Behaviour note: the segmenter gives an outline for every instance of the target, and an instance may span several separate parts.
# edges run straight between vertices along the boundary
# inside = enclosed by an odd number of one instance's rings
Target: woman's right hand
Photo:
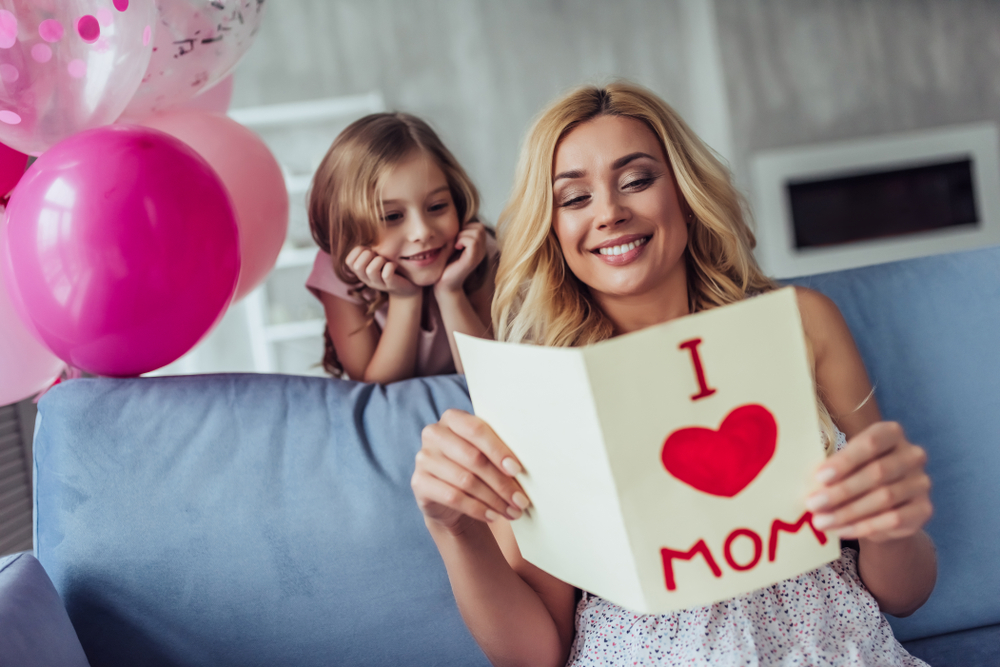
[[[421,288],[415,285],[408,279],[396,273],[398,266],[374,252],[371,248],[363,246],[357,246],[350,251],[345,260],[346,264],[362,283],[368,287],[388,294],[392,296],[414,296],[421,292]]]
[[[460,533],[470,520],[492,522],[500,518],[517,519],[531,503],[514,477],[522,470],[520,464],[508,448],[482,419],[460,410],[448,409],[439,422],[425,427],[422,433],[422,447],[416,456],[416,467],[410,483],[417,502],[426,519],[435,522],[455,534]]]

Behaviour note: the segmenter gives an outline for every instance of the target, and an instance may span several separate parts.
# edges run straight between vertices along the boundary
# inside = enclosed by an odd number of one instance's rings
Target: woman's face
[[[616,321],[615,308],[620,305],[660,312],[687,306],[686,268],[683,254],[688,240],[688,229],[667,159],[654,133],[640,120],[618,116],[600,116],[576,127],[561,140],[554,156],[553,181],[554,208],[553,227],[570,270],[586,285],[603,309]],[[684,313],[670,313],[667,319]]]
[[[397,264],[399,274],[421,286],[434,285],[441,276],[454,250],[454,243],[459,231],[460,224],[446,176],[431,157],[422,151],[416,151],[383,176],[381,187],[381,203],[383,210],[383,226],[378,242],[372,249],[379,255]]]

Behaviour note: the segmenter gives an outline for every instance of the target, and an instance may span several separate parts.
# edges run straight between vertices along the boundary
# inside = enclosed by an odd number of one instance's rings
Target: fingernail
[[[511,475],[516,475],[522,472],[522,468],[514,459],[510,457],[505,457],[501,462],[502,467]]]
[[[826,494],[820,493],[807,498],[805,504],[807,509],[815,512],[825,507],[829,503],[829,498]]]
[[[515,492],[512,496],[513,503],[522,510],[526,509],[531,505],[530,501],[523,493],[519,492]]]
[[[521,510],[515,507],[508,507],[507,511],[507,515],[513,520],[520,518],[522,514]]]
[[[834,524],[834,517],[830,514],[818,514],[813,516],[812,521],[813,526],[818,530],[822,530]]]
[[[821,468],[816,474],[816,478],[820,483],[827,484],[833,480],[836,476],[836,472],[831,468]]]
[[[502,517],[496,513],[491,510],[485,510],[485,516],[488,522],[493,522]]]

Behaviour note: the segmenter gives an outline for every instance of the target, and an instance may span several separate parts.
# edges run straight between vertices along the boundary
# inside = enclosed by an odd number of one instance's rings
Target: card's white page
[[[535,505],[529,516],[512,523],[522,553],[528,560],[561,579],[640,613],[657,613],[715,602],[788,578],[833,560],[840,553],[836,538],[821,543],[807,522],[789,531],[805,513],[804,499],[816,467],[823,459],[813,388],[793,289],[787,289],[695,315],[584,348],[553,348],[500,344],[461,336],[459,346],[476,412],[489,422],[527,467],[521,481]],[[763,406],[775,423],[774,449],[755,478],[730,497],[695,489],[666,470],[662,455],[667,436],[689,426],[714,431],[733,409],[749,405]],[[742,455],[724,448],[721,460],[737,460]],[[700,379],[695,370],[695,357],[702,366]],[[674,587],[668,591],[668,564]],[[677,552],[665,560],[663,548]],[[775,560],[769,559],[773,540]]]
[[[512,525],[522,555],[533,564],[584,590],[616,590],[632,599],[642,597],[606,454],[580,349],[506,344],[455,334],[476,414],[488,423],[519,459],[526,471],[517,477],[534,505]]]
[[[806,521],[794,532],[783,525],[796,525],[806,512],[804,502],[815,471],[824,458],[814,390],[794,290],[787,288],[722,308],[718,308],[624,336],[584,349],[592,390],[643,593],[640,604],[613,590],[591,591],[638,612],[659,613],[717,602],[801,574],[839,557],[839,541],[834,538],[819,538]],[[730,437],[733,429],[719,429],[728,414],[742,406],[756,417],[769,412],[776,428],[772,454],[744,464],[739,482],[730,487],[700,490],[669,472],[663,459],[666,437],[682,428],[699,427],[707,442],[671,452],[676,464],[711,474],[707,481],[715,484],[751,447],[766,447],[767,433],[748,429],[749,445]],[[668,575],[673,577],[674,590],[668,590]],[[677,552],[664,559],[663,548]],[[690,551],[703,541],[704,551]]]

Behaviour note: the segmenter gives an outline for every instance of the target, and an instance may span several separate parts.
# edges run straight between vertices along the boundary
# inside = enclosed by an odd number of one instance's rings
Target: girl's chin
[[[437,283],[443,273],[443,269],[436,271],[432,270],[426,271],[405,272],[400,274],[415,285],[421,287],[430,287]]]

